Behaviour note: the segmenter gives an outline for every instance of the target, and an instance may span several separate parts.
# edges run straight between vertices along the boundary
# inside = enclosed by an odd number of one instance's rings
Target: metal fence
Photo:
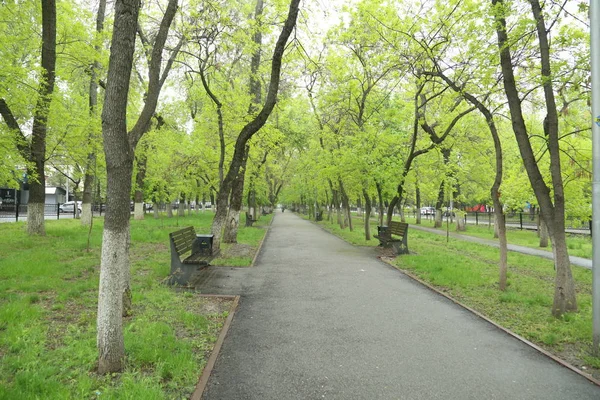
[[[9,205],[4,205],[0,206],[0,222],[10,222],[27,221],[28,206],[24,204],[11,204]],[[67,219],[76,217],[76,210],[70,211],[61,211],[59,204],[46,204],[44,207],[44,218],[47,220],[58,220],[65,217]],[[103,216],[105,209],[105,204],[92,204],[92,211],[94,216]]]
[[[539,228],[539,214],[535,214],[520,212],[510,212],[505,213],[506,227],[517,228],[523,230],[533,230],[537,231]],[[591,220],[572,216],[567,216],[565,222],[565,229],[567,233],[591,235]],[[493,226],[495,218],[493,212],[467,212],[464,217],[465,223],[484,226]],[[457,217],[444,212],[444,220],[447,218],[455,219]],[[421,219],[433,219],[434,215],[422,215]],[[416,218],[416,213],[412,213]]]

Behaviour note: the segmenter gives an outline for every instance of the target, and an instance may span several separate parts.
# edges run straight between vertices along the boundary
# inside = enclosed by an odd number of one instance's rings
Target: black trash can
[[[377,226],[378,232],[378,237],[379,235],[381,238],[382,234],[385,238],[387,236],[387,232],[388,226]]]
[[[213,234],[196,234],[196,238],[192,244],[192,253],[200,253],[206,255],[212,255],[213,242],[214,236]]]

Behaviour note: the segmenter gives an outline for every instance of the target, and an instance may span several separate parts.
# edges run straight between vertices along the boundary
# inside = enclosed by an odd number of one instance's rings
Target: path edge
[[[205,366],[193,393],[190,398],[190,400],[200,400],[207,385],[210,376],[214,367],[222,346],[231,324],[236,311],[239,305],[240,298],[239,294],[235,296],[231,295],[220,295],[200,294],[201,297],[232,299],[233,303],[230,310],[227,318],[216,341],[210,356]]]
[[[275,218],[275,214],[274,213],[273,217],[270,222],[266,229],[266,231],[263,237],[260,242],[253,259],[251,264],[250,267],[254,267],[258,258],[260,254],[264,243],[270,231],[272,225]]]
[[[461,302],[449,295],[439,290],[435,287],[408,271],[397,266],[388,260],[378,257],[378,259],[415,281],[432,291],[444,297],[492,325],[500,330],[525,344],[554,361],[560,365],[583,377],[596,386],[600,387],[600,380],[597,379],[576,367],[523,337],[500,325],[486,316]]]

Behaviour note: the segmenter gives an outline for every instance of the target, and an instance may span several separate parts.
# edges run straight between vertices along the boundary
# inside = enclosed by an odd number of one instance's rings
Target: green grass
[[[507,228],[507,239],[508,243],[518,245],[545,250],[552,252],[552,245],[549,241],[549,246],[544,249],[539,247],[539,238],[536,231],[528,230],[522,230],[515,228]],[[592,245],[591,236],[587,235],[583,235],[567,234],[567,243],[569,255],[591,259],[592,257]],[[471,236],[492,240],[498,240],[493,238],[493,226],[488,226],[487,222],[479,225],[466,224],[466,231],[460,232],[456,232],[456,225],[453,223],[449,223],[449,231]],[[433,220],[422,218],[421,226],[430,228],[434,228]],[[446,231],[446,221],[444,220],[443,226],[435,229]],[[406,219],[408,223],[414,224],[415,219],[410,217]]]
[[[189,398],[226,316],[227,302],[215,308],[215,302],[191,293],[178,292],[160,284],[170,271],[168,233],[192,224],[198,232],[208,232],[214,214],[206,213],[192,216],[155,219],[148,215],[144,221],[131,220],[131,247],[130,251],[133,300],[133,315],[124,320],[126,367],[123,373],[101,376],[95,372],[97,360],[96,339],[96,309],[103,219],[95,219],[91,240],[91,251],[87,252],[87,228],[81,226],[78,220],[46,221],[46,237],[28,237],[24,223],[3,223],[0,241],[0,399],[156,399]],[[240,241],[256,248],[267,230],[259,228],[269,223],[271,217],[262,217],[257,228],[240,228]],[[231,258],[223,261],[226,265],[234,264],[249,265],[252,260]]]
[[[409,228],[408,242],[411,254],[396,257],[393,262],[397,268],[411,273],[519,335],[543,347],[576,366],[586,366],[587,370],[600,377],[600,358],[590,356],[592,332],[591,297],[592,272],[582,268],[572,267],[577,293],[579,312],[567,314],[558,320],[551,315],[554,291],[554,268],[551,260],[512,252],[508,253],[508,289],[503,292],[498,289],[498,252],[496,248],[464,241],[451,237],[448,242],[444,236]],[[326,229],[355,245],[377,246],[378,240],[366,241],[362,224],[356,220],[354,224],[354,233],[326,221],[317,223]],[[510,231],[511,244],[515,240],[522,244],[531,239],[522,232]],[[469,225],[469,232],[476,231],[483,236],[485,228],[473,229]],[[371,231],[376,233],[376,223],[372,223]]]

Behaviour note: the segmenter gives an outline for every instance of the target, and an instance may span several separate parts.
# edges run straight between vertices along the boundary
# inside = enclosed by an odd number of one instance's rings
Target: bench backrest
[[[174,232],[169,234],[171,240],[178,255],[180,256],[185,253],[191,251],[193,242],[196,238],[196,234],[193,226],[190,226]]]
[[[391,234],[397,235],[402,237],[406,234],[408,227],[408,223],[401,222],[395,221],[391,221],[391,222],[387,231]]]

